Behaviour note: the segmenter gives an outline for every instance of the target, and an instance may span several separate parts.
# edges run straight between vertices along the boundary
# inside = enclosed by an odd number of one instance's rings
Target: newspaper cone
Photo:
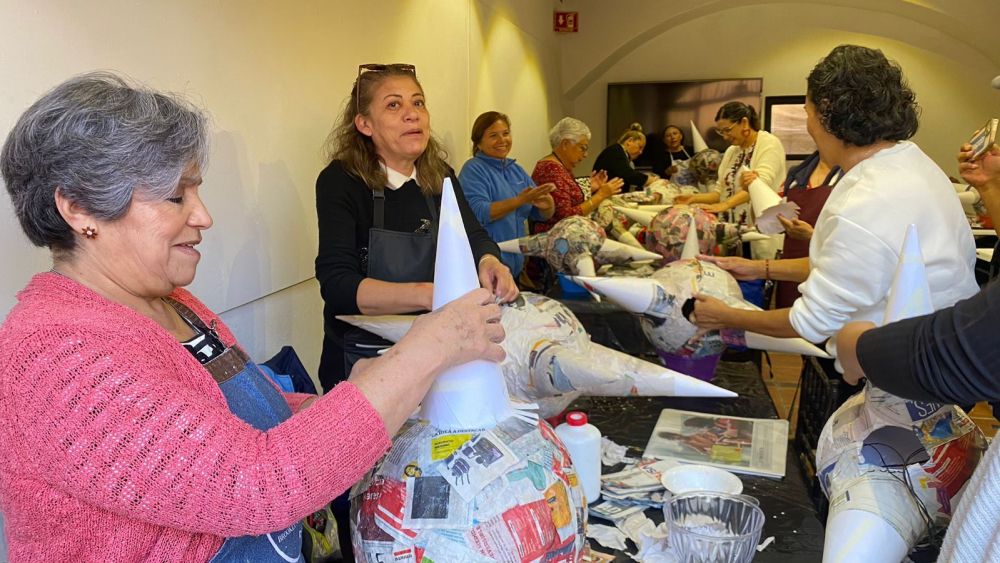
[[[424,400],[421,419],[410,419],[396,435],[389,453],[352,489],[350,520],[356,560],[368,563],[391,561],[459,561],[473,563],[496,561],[576,561],[581,558],[585,540],[587,502],[568,453],[552,428],[529,406],[509,403],[507,388],[498,364],[474,361],[441,374]],[[478,285],[476,271],[451,184],[446,179],[442,199],[435,271],[434,308],[438,308]]]
[[[629,312],[643,315],[641,322],[644,333],[658,350],[670,354],[686,353],[699,357],[719,353],[729,344],[746,346],[768,351],[795,353],[827,358],[827,352],[801,338],[776,338],[735,330],[711,331],[703,336],[695,346],[692,340],[700,331],[682,315],[683,304],[696,293],[705,293],[721,299],[729,306],[754,310],[759,309],[744,300],[738,285],[731,275],[711,263],[688,259],[672,262],[648,278],[612,277],[599,277],[593,278],[577,276],[572,278],[590,291],[601,294]]]
[[[512,413],[499,364],[484,360],[477,360],[448,369],[438,377],[423,401],[421,414],[435,427],[444,430],[489,429]],[[450,179],[445,179],[442,197],[439,230],[437,243],[433,297],[433,308],[437,310],[457,298],[479,287],[477,270]]]
[[[692,144],[694,152],[697,153],[709,149],[709,148],[697,127],[693,121],[690,121],[690,125],[692,136]]]
[[[526,292],[514,303],[503,307],[501,322],[507,335],[502,345],[508,354],[500,365],[511,397],[521,401],[537,403],[541,417],[557,415],[581,394],[605,396],[655,396],[732,397],[734,393],[632,356],[593,343],[575,315],[560,302],[543,296]],[[415,316],[407,315],[365,316],[355,315],[337,318],[397,343],[412,326]]]
[[[816,458],[821,484],[831,504],[826,529],[824,561],[872,561],[894,563],[901,560],[928,532],[925,514],[929,514],[935,526],[946,527],[962,491],[983,454],[986,440],[978,428],[961,409],[953,406],[902,399],[875,387],[869,382],[861,392],[847,400],[830,418],[821,433]],[[915,224],[907,228],[890,291],[884,319],[886,323],[932,312],[933,306]],[[885,479],[886,467],[909,474],[905,482]],[[908,452],[899,457],[895,452]]]

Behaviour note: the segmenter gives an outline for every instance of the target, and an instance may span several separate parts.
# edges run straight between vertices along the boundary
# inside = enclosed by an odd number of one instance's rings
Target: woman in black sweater
[[[608,178],[621,178],[630,189],[640,189],[658,178],[654,175],[645,173],[635,170],[633,162],[643,151],[646,141],[641,125],[635,123],[619,139],[617,143],[607,146],[599,155],[595,161],[593,168],[594,172],[606,171]]]
[[[363,65],[348,104],[329,140],[330,163],[317,178],[316,197],[319,232],[319,249],[315,265],[324,303],[325,335],[319,377],[325,391],[349,375],[344,361],[343,338],[349,326],[335,319],[335,315],[362,314],[400,314],[431,309],[436,226],[443,181],[448,177],[452,181],[482,283],[505,302],[517,297],[517,289],[508,269],[499,261],[500,251],[474,216],[450,167],[445,163],[446,154],[431,134],[429,113],[412,65]]]

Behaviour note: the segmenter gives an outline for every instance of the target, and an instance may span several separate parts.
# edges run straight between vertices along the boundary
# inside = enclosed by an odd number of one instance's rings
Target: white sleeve
[[[751,167],[765,183],[777,192],[785,178],[785,165],[786,155],[779,138],[769,134],[764,137],[764,132],[760,132],[761,137],[757,144]]]
[[[829,234],[822,240],[822,251],[810,254],[811,270],[808,278],[798,288],[802,295],[792,306],[789,319],[796,332],[809,341],[819,342],[832,336],[860,310],[867,310],[884,300],[890,287],[898,259],[897,253],[872,232],[841,216],[828,218],[824,231],[829,230]]]

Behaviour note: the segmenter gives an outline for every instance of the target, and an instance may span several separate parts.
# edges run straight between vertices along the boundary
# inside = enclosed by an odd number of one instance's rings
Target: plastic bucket
[[[703,356],[703,357],[681,356],[659,351],[657,351],[665,367],[696,378],[706,381],[710,381],[714,378],[717,365],[722,354]]]

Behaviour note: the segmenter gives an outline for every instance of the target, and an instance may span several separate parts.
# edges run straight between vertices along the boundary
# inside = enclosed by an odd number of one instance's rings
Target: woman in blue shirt
[[[473,157],[465,163],[459,175],[459,179],[469,204],[478,219],[493,239],[498,242],[526,236],[525,220],[542,221],[549,219],[554,211],[554,203],[550,193],[555,187],[552,183],[536,186],[530,176],[513,159],[507,158],[512,146],[510,121],[507,115],[494,111],[481,114],[475,121],[471,133]],[[524,256],[503,252],[502,262],[508,266],[516,280],[523,268]]]

